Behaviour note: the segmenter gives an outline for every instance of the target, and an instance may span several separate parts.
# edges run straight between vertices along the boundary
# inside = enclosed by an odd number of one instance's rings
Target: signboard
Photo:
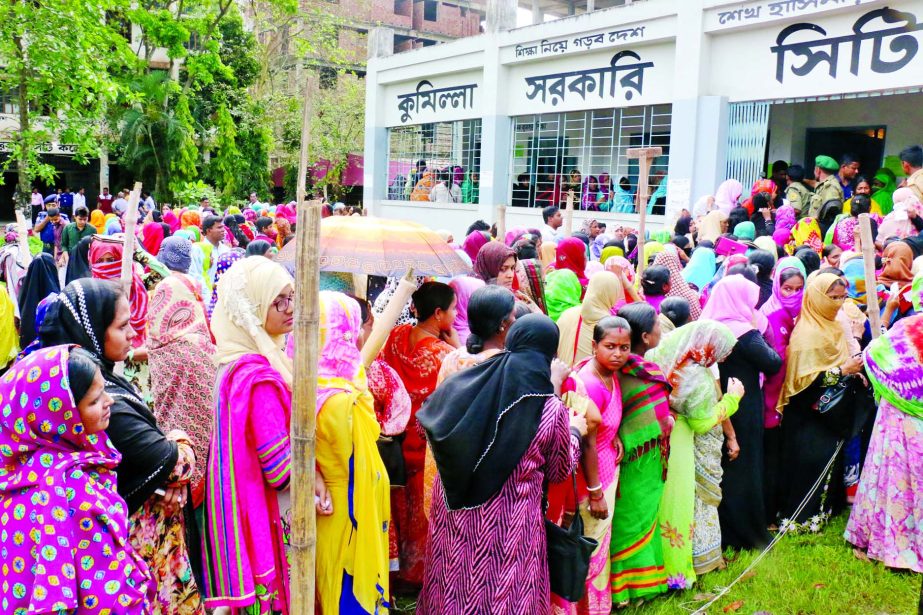
[[[923,54],[919,51],[923,38],[923,9],[919,2],[897,2],[885,7],[818,14],[803,20],[790,20],[758,29],[742,29],[712,37],[709,86],[709,93],[728,96],[731,101],[808,97],[923,86]]]
[[[481,117],[481,98],[484,94],[481,85],[481,74],[476,72],[444,74],[414,81],[390,84],[384,88],[386,105],[385,113],[388,126],[410,125],[475,118]]]
[[[672,100],[673,50],[672,45],[602,50],[598,53],[550,59],[542,62],[512,66],[507,112],[512,115],[634,106],[668,102]]]
[[[678,178],[676,179],[668,178],[667,192],[665,212],[665,220],[670,221],[677,219],[681,210],[686,209],[691,211],[691,195],[692,183],[690,178]]]

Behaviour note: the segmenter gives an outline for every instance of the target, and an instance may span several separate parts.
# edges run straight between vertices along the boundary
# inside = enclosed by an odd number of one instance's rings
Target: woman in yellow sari
[[[557,321],[560,334],[558,346],[558,358],[572,366],[591,356],[593,352],[593,334],[596,324],[605,317],[611,315],[626,303],[624,285],[618,276],[613,272],[605,271],[596,274],[590,279],[585,297],[582,304],[565,310]]]
[[[90,224],[96,229],[97,233],[101,235],[104,234],[106,221],[106,216],[103,211],[99,209],[96,209],[91,212],[90,217]]]
[[[375,613],[388,608],[389,580],[388,526],[390,521],[390,484],[376,444],[380,432],[359,351],[360,330],[362,325],[361,310],[357,302],[341,293],[324,291],[320,293],[320,352],[318,374],[316,437],[317,475],[315,483],[317,518],[317,602],[321,615]]]

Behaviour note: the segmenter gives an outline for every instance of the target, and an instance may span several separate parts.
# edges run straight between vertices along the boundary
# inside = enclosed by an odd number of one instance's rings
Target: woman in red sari
[[[428,527],[423,504],[423,474],[425,442],[417,426],[416,413],[436,387],[437,379],[444,357],[461,345],[453,325],[456,314],[456,298],[451,286],[437,282],[426,282],[413,294],[412,299],[418,325],[406,324],[396,327],[391,333],[381,353],[381,358],[396,371],[411,398],[411,417],[402,443],[407,479],[406,487],[392,487],[392,521],[397,532],[400,555],[400,568],[399,579],[412,587],[420,588],[423,578],[423,564]]]

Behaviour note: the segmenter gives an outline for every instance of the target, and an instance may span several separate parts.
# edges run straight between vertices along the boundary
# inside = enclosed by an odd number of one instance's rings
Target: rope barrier
[[[718,594],[713,597],[706,603],[693,611],[691,615],[705,615],[706,609],[728,594],[736,584],[750,573],[757,565],[796,524],[790,523],[784,525],[763,551],[759,553],[749,565],[729,584],[720,590]],[[797,519],[812,498],[825,480],[842,448],[844,441],[840,440],[837,445],[836,449],[822,472],[792,515],[791,519]],[[687,603],[683,603],[682,607],[688,610]]]

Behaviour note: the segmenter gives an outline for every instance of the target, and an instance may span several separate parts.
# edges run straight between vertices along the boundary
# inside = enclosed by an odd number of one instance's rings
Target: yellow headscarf
[[[605,265],[607,260],[611,257],[618,256],[624,256],[624,251],[622,248],[615,246],[610,246],[603,249],[600,256],[600,263]]]
[[[617,275],[607,270],[593,275],[590,279],[582,305],[565,310],[557,322],[560,332],[558,351],[558,357],[566,363],[573,365],[592,355],[593,330],[599,321],[611,314],[611,309],[618,303],[625,300],[625,291]]]
[[[701,220],[698,224],[698,235],[697,242],[708,241],[715,242],[722,233],[721,226],[722,222],[728,220],[729,216],[720,210],[712,210],[705,216]]]
[[[837,321],[837,316],[844,303],[833,299],[826,294],[834,283],[842,280],[833,273],[825,273],[817,276],[808,283],[799,320],[793,330],[787,352],[786,373],[782,391],[777,404],[777,409],[780,413],[792,398],[809,387],[819,375],[835,367],[842,365],[849,357],[849,351],[844,329]]]
[[[285,336],[270,336],[266,331],[264,325],[272,304],[285,287],[293,283],[292,279],[281,265],[262,257],[249,257],[236,262],[222,277],[218,284],[218,300],[212,316],[211,328],[216,340],[217,351],[215,357],[218,366],[234,361],[247,354],[260,354],[266,357],[291,388],[293,378],[293,365],[284,350]]]
[[[0,282],[0,368],[5,367],[16,357],[19,351],[19,340],[14,319],[15,313],[15,306],[4,282]]]
[[[552,242],[548,241],[542,243],[540,258],[543,268],[547,269],[548,267],[556,262],[556,244]]]
[[[106,221],[106,216],[100,209],[96,209],[91,212],[89,221],[91,225],[95,228],[98,234],[104,234]]]

